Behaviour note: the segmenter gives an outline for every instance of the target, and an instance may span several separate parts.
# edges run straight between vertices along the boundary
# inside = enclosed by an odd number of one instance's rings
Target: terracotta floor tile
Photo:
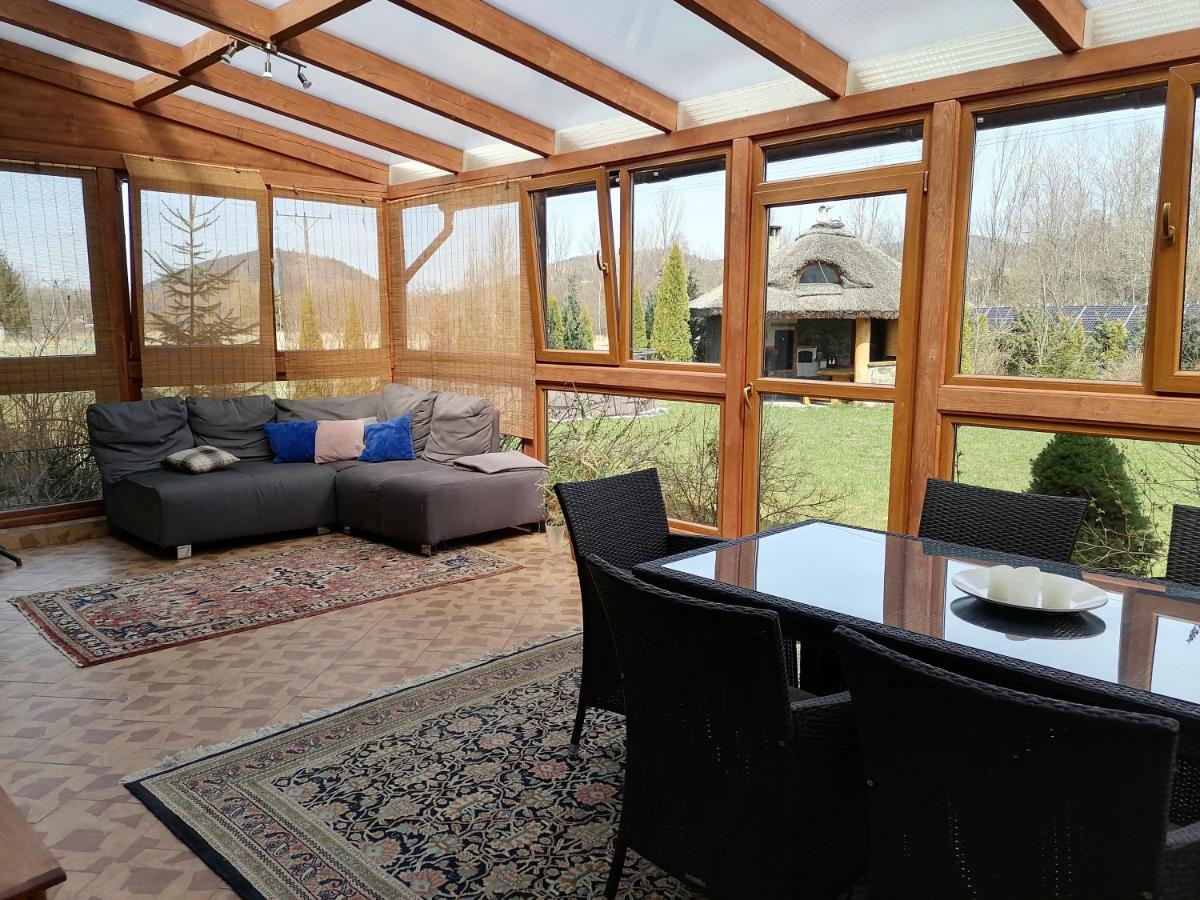
[[[500,535],[475,544],[525,567],[515,572],[394,598],[87,668],[78,668],[51,647],[7,600],[26,593],[115,580],[343,538],[335,534],[199,550],[191,560],[173,561],[111,537],[27,551],[25,568],[0,571],[0,784],[27,815],[68,874],[68,883],[51,894],[58,900],[114,900],[137,897],[226,900],[234,894],[127,792],[120,779],[156,764],[172,753],[233,740],[264,726],[288,723],[306,714],[364,699],[369,694],[579,626],[577,575],[570,556],[548,552],[543,535]]]

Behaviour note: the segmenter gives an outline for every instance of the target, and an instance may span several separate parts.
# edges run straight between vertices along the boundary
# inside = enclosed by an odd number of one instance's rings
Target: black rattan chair
[[[865,839],[861,764],[847,694],[792,701],[778,616],[773,612],[710,603],[662,591],[592,556],[587,561],[601,603],[611,625],[623,682],[626,711],[626,750],[623,804],[606,894],[614,898],[629,848],[711,898],[837,897],[863,874]]]
[[[1004,491],[933,478],[927,481],[918,536],[923,538],[1049,560],[1070,562],[1087,508],[1086,499]]]
[[[570,534],[578,570],[582,600],[583,656],[579,700],[571,741],[578,745],[588,707],[624,713],[618,669],[609,627],[591,586],[584,559],[593,554],[623,570],[645,562],[720,542],[714,538],[670,533],[657,470],[649,469],[592,481],[556,484],[555,489]]]
[[[904,900],[1041,900],[1200,897],[1200,823],[1172,830],[1167,819],[1178,730],[1176,720],[1048,699],[980,682],[919,662],[841,626],[836,631],[861,742],[868,788],[871,895]]]
[[[1173,507],[1173,513],[1166,569],[1166,578],[1173,581],[1200,586],[1200,508],[1178,504]]]

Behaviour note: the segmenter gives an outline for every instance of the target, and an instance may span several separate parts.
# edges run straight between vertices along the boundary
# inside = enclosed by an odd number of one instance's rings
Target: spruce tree
[[[161,344],[181,346],[209,346],[234,344],[254,333],[254,326],[244,324],[236,313],[228,309],[228,302],[238,270],[246,263],[245,258],[229,268],[221,268],[204,242],[206,231],[220,221],[219,211],[223,201],[219,200],[206,207],[201,206],[202,199],[190,194],[184,208],[167,207],[160,215],[163,222],[177,235],[176,242],[167,244],[179,261],[176,266],[162,251],[146,251],[168,300],[165,309],[147,314],[148,330]]]
[[[641,291],[638,286],[634,286],[632,294],[631,309],[631,349],[636,350],[646,349],[649,344],[646,311],[642,300]]]
[[[1030,492],[1057,496],[1080,497],[1089,501],[1074,557],[1076,563],[1141,575],[1149,574],[1162,548],[1145,511],[1135,483],[1129,474],[1126,457],[1110,438],[1062,433],[1055,436],[1034,460],[1031,466]]]
[[[563,312],[563,328],[564,334],[563,345],[564,349],[581,350],[593,350],[593,334],[590,321],[586,316],[578,295],[578,283],[575,276],[569,276],[566,301]]]
[[[657,292],[657,302],[650,344],[660,359],[667,361],[691,361],[693,357],[689,323],[690,315],[687,293],[687,275],[681,250],[676,242],[672,247],[665,263]]]
[[[546,337],[548,349],[562,349],[565,345],[565,331],[563,313],[561,305],[556,297],[552,296],[547,300],[546,309]]]
[[[27,333],[31,325],[31,311],[23,280],[20,275],[10,263],[2,250],[0,250],[0,328],[11,334]]]

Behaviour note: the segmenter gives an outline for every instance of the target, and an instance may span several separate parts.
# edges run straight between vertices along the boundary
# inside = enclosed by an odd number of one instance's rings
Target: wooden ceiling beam
[[[195,60],[182,49],[45,0],[6,0],[0,8],[0,20],[151,70],[155,75],[145,77],[132,86],[131,93],[135,105],[145,105],[162,99],[187,84],[194,84],[259,107],[452,172],[461,172],[465,161],[462,149],[278,84],[223,63],[182,76],[183,66]],[[201,49],[210,54],[216,51],[217,42],[209,39]]]
[[[304,33],[310,31],[343,14],[351,11],[365,4],[368,0],[290,0],[274,10],[272,30],[274,41],[278,44]]]
[[[230,48],[234,40],[227,35],[217,31],[209,31],[180,48],[178,71],[180,75],[187,76],[216,64]]]
[[[388,173],[387,165],[213,107],[176,97],[170,97],[143,107],[142,112],[229,138],[362,181],[386,184]],[[133,109],[134,83],[127,80],[20,45],[0,40],[0,68],[128,108]]]
[[[328,70],[486,134],[546,157],[556,150],[554,130],[413,69],[327,33],[314,30],[317,26],[362,4],[362,0],[290,0],[265,17],[263,8],[247,0],[146,0],[152,5],[216,29],[227,43],[229,36],[247,39],[259,44],[273,42],[288,55]],[[216,40],[207,35],[184,47],[184,54],[198,60],[188,73],[205,69],[200,42]],[[207,64],[215,64],[221,53],[216,53]]]
[[[480,0],[391,0],[396,4],[622,112],[666,132],[674,132],[678,126],[678,105],[674,100]]]
[[[1015,0],[1016,4],[1062,53],[1073,53],[1084,48],[1086,9],[1082,0]]]
[[[678,4],[828,97],[835,98],[845,95],[848,72],[847,61],[758,0],[675,0]]]

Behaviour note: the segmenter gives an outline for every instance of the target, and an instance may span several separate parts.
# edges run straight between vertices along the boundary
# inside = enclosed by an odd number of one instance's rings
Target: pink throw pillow
[[[314,462],[321,463],[344,460],[356,460],[364,450],[364,419],[353,420],[318,420],[316,429]]]

